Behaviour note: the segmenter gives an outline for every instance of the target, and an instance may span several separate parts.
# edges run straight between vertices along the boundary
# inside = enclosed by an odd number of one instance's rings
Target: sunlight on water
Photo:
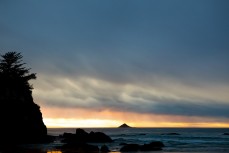
[[[62,151],[47,151],[47,153],[62,153]]]

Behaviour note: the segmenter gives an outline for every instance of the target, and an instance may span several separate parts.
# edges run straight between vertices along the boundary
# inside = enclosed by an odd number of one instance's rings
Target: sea
[[[134,144],[145,144],[149,143],[153,141],[159,141],[163,142],[165,146],[162,151],[158,151],[161,153],[174,152],[174,153],[183,152],[196,152],[194,153],[201,152],[210,152],[215,153],[219,152],[224,153],[229,153],[229,128],[81,128],[88,132],[92,131],[97,132],[102,132],[106,134],[111,137],[115,142],[111,143],[94,144],[99,146],[99,147],[103,145],[107,145],[112,152],[118,152],[122,146],[120,145],[121,143]],[[47,134],[57,136],[62,134],[65,132],[71,133],[75,133],[76,128],[49,128]],[[54,151],[52,148],[59,145],[62,145],[60,141],[56,141],[52,144],[50,144],[50,152]]]

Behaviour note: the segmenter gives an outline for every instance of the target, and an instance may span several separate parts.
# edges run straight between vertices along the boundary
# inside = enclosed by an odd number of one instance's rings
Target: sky
[[[0,0],[0,54],[12,51],[21,52],[28,67],[32,68],[31,72],[37,73],[37,79],[31,82],[34,88],[33,93],[34,101],[41,106],[44,121],[47,127],[116,127],[123,123],[136,127],[229,127],[229,22],[229,0],[223,0],[113,0],[33,0]]]

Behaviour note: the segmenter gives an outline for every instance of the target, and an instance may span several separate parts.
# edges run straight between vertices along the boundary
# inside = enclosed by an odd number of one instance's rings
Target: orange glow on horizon
[[[88,120],[71,119],[57,118],[46,118],[48,119],[44,119],[44,121],[48,128],[73,128],[114,128],[119,126],[125,122],[113,120],[86,119]],[[173,127],[190,128],[194,127],[207,128],[228,128],[229,126],[229,124],[227,123],[177,123],[165,122],[161,122],[156,124],[149,122],[142,122],[136,123],[128,122],[127,124],[131,126],[132,127],[137,127],[148,128],[153,127],[151,128],[162,127]]]
[[[55,108],[41,107],[43,115],[44,121],[47,127],[51,128],[66,127],[117,127],[124,123],[126,123],[133,127],[181,127],[185,128],[192,127],[198,127],[215,128],[213,127],[222,128],[229,128],[229,123],[222,120],[212,118],[179,116],[173,115],[169,115],[147,114],[141,114],[130,112],[122,112],[106,110],[100,111],[83,109],[69,108]]]

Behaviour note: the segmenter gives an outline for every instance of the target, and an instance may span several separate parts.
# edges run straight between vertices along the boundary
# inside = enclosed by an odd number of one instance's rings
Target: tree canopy
[[[30,89],[32,89],[32,85],[30,85],[28,81],[32,79],[36,79],[36,74],[34,73],[30,73],[30,68],[27,68],[23,66],[27,63],[23,63],[22,58],[24,57],[20,54],[22,53],[12,52],[8,52],[3,55],[1,55],[0,64],[0,73],[2,80],[14,83],[16,82],[29,88]]]

